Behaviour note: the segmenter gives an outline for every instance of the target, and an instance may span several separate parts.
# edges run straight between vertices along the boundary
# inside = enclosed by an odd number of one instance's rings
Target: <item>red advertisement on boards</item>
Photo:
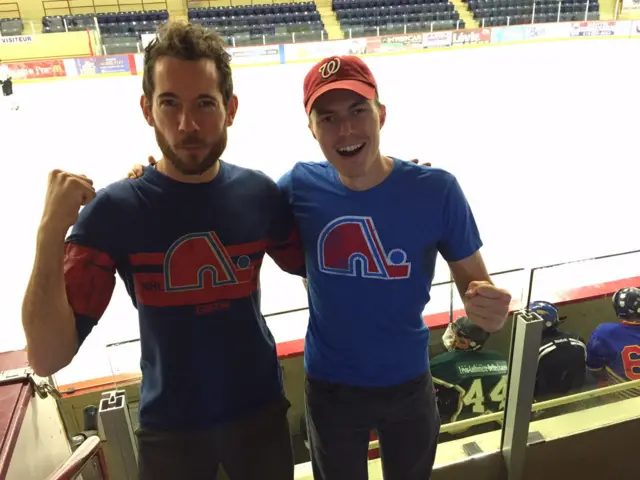
[[[31,61],[12,63],[8,63],[7,65],[11,73],[13,80],[38,79],[61,77],[65,77],[66,73],[63,61],[61,60],[44,60],[42,61]]]
[[[487,28],[480,29],[475,29],[454,31],[452,35],[452,46],[464,45],[485,44],[490,43],[491,37],[491,31]]]

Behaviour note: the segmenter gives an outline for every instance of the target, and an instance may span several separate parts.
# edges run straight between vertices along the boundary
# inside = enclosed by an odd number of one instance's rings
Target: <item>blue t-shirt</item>
[[[305,346],[305,367],[309,377],[355,386],[391,386],[407,381],[427,371],[429,367],[428,354],[429,332],[421,316],[428,301],[438,251],[448,261],[461,260],[474,254],[482,244],[472,212],[455,177],[446,171],[394,159],[394,167],[384,182],[367,191],[352,191],[342,184],[335,169],[328,163],[299,163],[278,182],[292,206],[305,250],[310,317]]]
[[[220,172],[212,182],[196,184],[177,182],[147,166],[141,179],[116,182],[98,192],[96,198],[82,210],[65,246],[65,278],[68,300],[75,313],[78,337],[81,344],[104,313],[113,292],[116,272],[120,275],[138,312],[140,329],[142,382],[139,414],[142,427],[160,430],[182,430],[206,428],[247,414],[277,400],[282,394],[282,378],[273,338],[260,311],[259,272],[265,253],[269,254],[280,267],[291,273],[304,274],[304,258],[289,206],[274,181],[262,173],[221,162]]]
[[[591,335],[587,347],[587,367],[593,371],[605,370],[609,382],[613,384],[640,379],[640,325],[623,322],[617,323],[605,323],[598,325]]]

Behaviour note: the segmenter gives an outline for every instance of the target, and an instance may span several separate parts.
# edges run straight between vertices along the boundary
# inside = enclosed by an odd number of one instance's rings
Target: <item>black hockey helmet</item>
[[[452,329],[455,336],[455,348],[459,350],[477,350],[483,347],[491,334],[472,322],[468,317],[464,316],[458,318],[452,325]]]

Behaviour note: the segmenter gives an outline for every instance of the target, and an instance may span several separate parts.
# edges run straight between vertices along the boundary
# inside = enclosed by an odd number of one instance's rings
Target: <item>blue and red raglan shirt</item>
[[[394,159],[394,166],[388,177],[379,185],[366,191],[353,191],[343,185],[335,169],[328,163],[299,163],[278,182],[291,204],[305,250],[310,318],[305,345],[305,370],[310,377],[326,381],[365,387],[392,386],[415,378],[429,370],[428,343],[430,335],[421,315],[428,301],[438,252],[449,262],[465,259],[478,251],[482,244],[474,217],[457,179],[447,171]]]
[[[289,205],[275,183],[264,174],[221,161],[220,172],[212,182],[191,184],[174,181],[151,167],[146,167],[142,178],[117,182],[98,192],[96,198],[82,210],[66,242],[64,266],[67,295],[75,314],[79,343],[83,342],[104,313],[114,290],[116,271],[122,279],[138,313],[140,327],[142,384],[139,415],[141,427],[161,430],[205,428],[237,417],[269,404],[283,394],[281,373],[273,338],[260,311],[259,271],[265,253],[269,254],[282,269],[290,273],[304,275],[304,257]]]
[[[606,380],[608,384],[615,384],[640,379],[640,323],[622,321],[618,323],[604,323],[597,326],[592,333],[587,344],[587,367],[592,371],[605,373],[600,377]],[[640,389],[635,389],[631,391],[619,392],[619,396],[630,397],[640,395]]]

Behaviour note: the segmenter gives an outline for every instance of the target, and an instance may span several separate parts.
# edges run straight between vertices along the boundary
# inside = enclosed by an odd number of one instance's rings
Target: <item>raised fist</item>
[[[48,185],[41,227],[52,233],[64,235],[72,225],[76,222],[80,208],[90,202],[96,196],[92,181],[84,175],[78,175],[59,170],[54,170],[49,174]]]
[[[511,295],[507,290],[499,288],[486,281],[471,281],[468,287],[463,299],[467,316],[474,323],[479,326],[484,330],[491,333],[499,331],[503,326],[508,315],[511,299]]]

